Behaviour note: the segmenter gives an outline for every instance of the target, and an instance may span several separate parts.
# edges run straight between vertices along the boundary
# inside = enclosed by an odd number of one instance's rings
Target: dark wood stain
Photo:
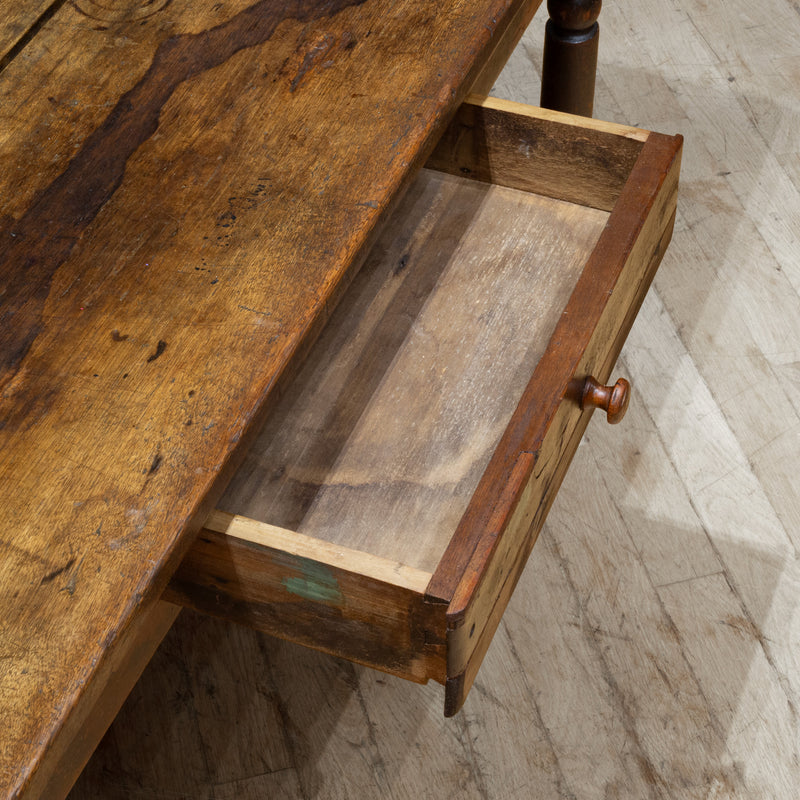
[[[307,50],[299,69],[297,73],[290,83],[290,92],[294,93],[304,80],[307,73],[311,70],[324,59],[335,45],[335,38],[332,34],[328,34],[313,42]]]
[[[262,45],[269,40],[279,23],[289,18],[304,22],[334,15],[344,8],[362,4],[364,0],[298,0],[291,4],[279,0],[262,0],[217,27],[195,34],[185,34],[169,38],[160,44],[147,71],[137,84],[122,96],[103,123],[88,137],[62,174],[40,193],[23,216],[3,237],[0,247],[0,259],[8,281],[0,296],[3,308],[0,317],[0,389],[12,377],[42,329],[41,313],[54,273],[69,257],[79,238],[120,186],[128,160],[157,130],[162,108],[182,83],[225,62],[242,50]]]
[[[154,458],[148,471],[148,477],[156,473],[159,469],[162,463],[163,459],[162,455],[159,453],[157,453]]]
[[[52,582],[55,578],[69,570],[74,564],[76,560],[73,556],[65,565],[52,571],[43,577],[40,582],[40,586]]]
[[[159,340],[157,344],[156,349],[147,359],[147,363],[151,363],[160,357],[165,351],[168,343],[164,340]]]

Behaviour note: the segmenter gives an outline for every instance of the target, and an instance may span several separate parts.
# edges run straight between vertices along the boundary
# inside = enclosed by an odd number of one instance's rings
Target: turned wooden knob
[[[604,386],[596,381],[593,377],[589,376],[585,379],[581,405],[582,409],[591,408],[598,408],[606,411],[608,423],[615,424],[621,421],[627,410],[630,398],[630,385],[628,381],[622,378],[618,379],[614,386]]]

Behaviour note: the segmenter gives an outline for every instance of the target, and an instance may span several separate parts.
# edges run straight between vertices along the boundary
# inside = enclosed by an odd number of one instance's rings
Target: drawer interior
[[[423,170],[386,226],[384,232],[299,373],[282,398],[217,506],[222,510],[433,573],[450,540],[610,214],[605,211],[433,170]]]

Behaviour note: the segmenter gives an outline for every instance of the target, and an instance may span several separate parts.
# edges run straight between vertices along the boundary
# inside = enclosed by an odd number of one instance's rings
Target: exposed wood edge
[[[581,415],[566,447],[567,457],[559,462],[555,475],[548,483],[548,490],[541,491],[542,498],[534,497],[539,474],[534,474],[535,459],[533,454],[527,452],[520,455],[506,490],[505,506],[510,509],[508,514],[496,511],[489,530],[496,530],[498,535],[515,530],[517,537],[523,540],[523,548],[517,555],[481,629],[467,632],[466,639],[473,639],[468,660],[464,661],[459,647],[447,649],[450,657],[445,696],[445,716],[450,717],[458,713],[464,703],[519,578],[525,566],[574,453],[583,435],[591,415],[589,411]],[[498,503],[498,509],[504,505],[502,501]]]
[[[435,572],[427,591],[428,598],[450,603],[450,612],[455,620],[464,611],[476,589],[469,576],[480,575],[480,567],[474,573],[469,562],[486,562],[496,543],[493,533],[487,530],[490,515],[509,480],[520,451],[538,451],[558,408],[568,391],[615,284],[645,224],[666,226],[669,215],[674,211],[682,138],[653,134],[648,138],[620,199],[558,323],[545,355],[538,365],[459,525]],[[667,217],[653,220],[652,207],[659,197]],[[610,282],[608,293],[600,289]]]
[[[359,574],[393,586],[424,594],[431,577],[431,573],[368,553],[340,546],[290,530],[215,509],[204,526],[208,529],[239,540],[282,551],[288,554]]]
[[[491,90],[509,58],[535,14],[541,5],[542,0],[532,0],[532,2],[522,4],[514,15],[503,35],[499,39],[485,65],[469,90],[472,94],[487,95]]]
[[[519,464],[527,469],[527,475],[520,470],[515,471],[514,480],[509,486],[509,490],[517,495],[510,507],[510,515],[504,520],[500,514],[496,514],[497,519],[493,520],[493,527],[504,535],[516,530],[517,536],[523,540],[522,548],[508,572],[488,615],[470,650],[468,659],[463,659],[463,651],[459,653],[457,648],[453,648],[453,662],[462,659],[448,671],[445,700],[445,716],[452,716],[460,710],[472,686],[504,612],[531,553],[564,477],[591,417],[591,411],[581,414],[564,449],[566,457],[560,459],[551,475],[546,476],[547,490],[540,493],[542,497],[536,497],[536,484],[541,476],[541,466],[537,465],[536,473],[521,457]]]
[[[87,694],[51,740],[47,749],[24,785],[19,785],[12,792],[11,797],[23,796],[27,799],[58,800],[67,795],[138,679],[180,611],[179,606],[157,600],[149,610],[136,617],[133,623],[134,629],[129,632],[124,651],[118,647],[106,655],[89,685]]]
[[[552,122],[580,129],[586,129],[610,134],[642,142],[646,141],[651,134],[648,130],[595,119],[590,117],[582,117],[553,110],[493,97],[486,97],[475,94],[471,94],[466,98],[465,103],[503,112]]]

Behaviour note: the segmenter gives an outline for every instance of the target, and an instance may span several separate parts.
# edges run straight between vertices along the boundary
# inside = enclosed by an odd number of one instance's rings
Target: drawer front
[[[674,223],[680,162],[680,139],[650,134],[614,208],[606,228],[580,280],[487,473],[428,589],[429,598],[449,598],[447,714],[455,713],[462,704],[529,555],[592,413],[580,406],[584,385],[589,375],[606,382],[671,238]]]

